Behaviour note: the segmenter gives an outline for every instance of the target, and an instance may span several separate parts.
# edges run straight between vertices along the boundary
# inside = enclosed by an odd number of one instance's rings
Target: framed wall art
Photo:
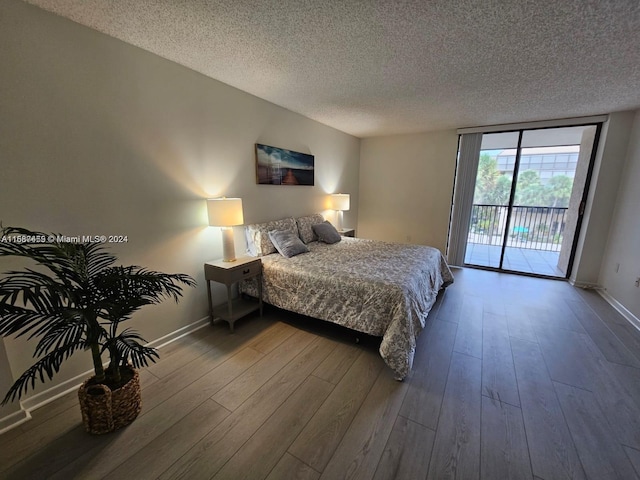
[[[314,186],[314,156],[309,154],[302,153],[257,143],[256,146],[256,178],[257,184],[281,185],[301,185]]]

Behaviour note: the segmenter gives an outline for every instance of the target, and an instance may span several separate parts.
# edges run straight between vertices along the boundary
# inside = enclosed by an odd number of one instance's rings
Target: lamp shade
[[[207,201],[207,205],[209,224],[211,226],[228,227],[244,224],[242,202],[241,198],[224,198],[208,199]]]
[[[333,210],[344,211],[348,211],[350,208],[350,194],[332,194],[331,197]]]

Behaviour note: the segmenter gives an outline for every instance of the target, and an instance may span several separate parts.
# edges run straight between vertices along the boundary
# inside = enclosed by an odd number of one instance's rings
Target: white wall
[[[638,212],[640,207],[640,109],[635,114],[631,132],[631,138],[627,152],[626,159],[618,192],[615,211],[611,221],[611,228],[600,272],[599,283],[605,288],[607,293],[626,308],[636,319],[640,317],[640,289],[635,286],[635,281],[640,275],[640,216]]]
[[[202,263],[222,256],[220,229],[207,227],[205,197],[242,196],[246,223],[323,211],[328,193],[339,191],[352,193],[351,210],[345,213],[345,225],[356,225],[358,217],[359,140],[144,51],[17,0],[0,1],[0,218],[4,224],[72,235],[119,234],[128,236],[128,243],[111,246],[121,261],[163,271],[188,273],[198,280],[198,288],[188,290],[179,305],[168,303],[142,311],[131,324],[151,341],[207,316],[207,306]],[[256,185],[254,147],[256,142],[287,148],[315,155],[315,187]],[[20,341],[5,340],[7,354],[14,379],[31,364],[32,347]],[[73,377],[91,368],[89,357],[83,355],[65,365],[57,381]],[[223,287],[213,292],[222,300]],[[0,261],[0,271],[5,271],[7,263]]]
[[[360,158],[360,206],[357,236],[381,240],[421,244],[433,246],[445,253],[455,169],[458,137],[455,130],[368,138],[362,140]]]
[[[611,221],[620,184],[634,116],[634,112],[616,112],[609,115],[609,119],[603,126],[594,165],[592,179],[589,189],[582,229],[579,235],[574,264],[570,278],[573,283],[580,286],[597,286],[598,279],[609,232],[612,225]]]

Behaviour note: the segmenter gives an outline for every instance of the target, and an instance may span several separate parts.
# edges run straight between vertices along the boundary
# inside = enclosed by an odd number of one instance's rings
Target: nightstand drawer
[[[251,257],[246,257],[238,260],[238,263],[230,263],[218,261],[210,262],[205,263],[204,267],[206,280],[215,281],[226,285],[230,285],[246,278],[254,277],[262,273],[262,265],[259,258]]]
[[[242,265],[229,270],[228,274],[229,281],[232,283],[238,282],[242,280],[247,278],[251,278],[261,273],[262,266],[261,262],[253,262],[253,263]]]

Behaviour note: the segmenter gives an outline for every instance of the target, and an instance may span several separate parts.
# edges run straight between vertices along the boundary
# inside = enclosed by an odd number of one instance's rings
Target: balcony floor
[[[503,269],[512,271],[565,278],[565,274],[557,267],[560,252],[548,251],[511,247],[508,246],[505,251],[505,257],[503,265]],[[501,247],[490,245],[469,242],[467,245],[467,251],[465,257],[465,264],[472,265],[498,268],[500,260]]]

